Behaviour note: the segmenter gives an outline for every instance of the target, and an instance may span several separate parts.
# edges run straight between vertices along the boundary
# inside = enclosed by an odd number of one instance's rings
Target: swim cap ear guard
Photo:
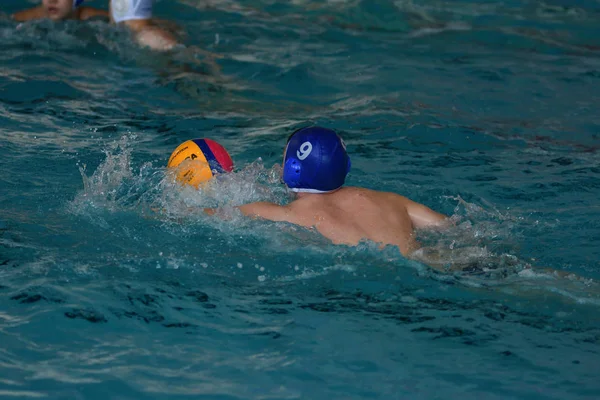
[[[296,187],[300,182],[301,170],[301,166],[300,162],[296,159],[291,157],[285,161],[283,176],[284,182],[290,187]]]
[[[283,181],[293,192],[327,193],[338,189],[345,183],[345,179],[351,167],[351,162],[342,139],[332,130],[319,127],[310,127],[301,129],[292,134],[286,147],[283,169]]]

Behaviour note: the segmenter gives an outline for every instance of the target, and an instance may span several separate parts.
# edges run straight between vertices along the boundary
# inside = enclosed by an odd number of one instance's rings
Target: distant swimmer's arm
[[[22,22],[31,20],[40,19],[44,18],[45,16],[44,10],[42,6],[38,6],[27,10],[23,10],[12,15],[12,18],[16,21]]]
[[[109,14],[107,11],[100,9],[89,7],[82,7],[80,13],[80,18],[81,20],[85,20],[96,17],[103,17],[107,19],[109,18]]]
[[[415,228],[438,227],[443,227],[447,225],[449,221],[448,217],[431,209],[424,205],[408,199],[406,199],[406,208],[408,213]]]

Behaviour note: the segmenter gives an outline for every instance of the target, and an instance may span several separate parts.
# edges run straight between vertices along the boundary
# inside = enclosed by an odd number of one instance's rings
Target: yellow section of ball
[[[211,179],[213,174],[204,154],[194,141],[188,140],[177,147],[170,156],[167,167],[174,171],[176,180],[183,185],[190,185],[197,187],[202,183]]]

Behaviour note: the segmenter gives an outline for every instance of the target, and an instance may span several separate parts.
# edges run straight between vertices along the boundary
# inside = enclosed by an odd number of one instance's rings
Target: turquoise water
[[[161,56],[134,47],[123,32],[98,21],[56,24],[43,21],[16,26],[7,16],[24,5],[21,1],[5,0],[0,18],[0,287],[0,398],[156,399],[191,398],[224,399],[597,399],[600,392],[600,285],[600,208],[599,203],[600,5],[593,1],[447,1],[156,1],[156,15],[180,24],[188,49]],[[279,162],[286,137],[295,129],[312,123],[338,129],[345,139],[354,164],[347,183],[398,192],[454,217],[457,225],[444,235],[422,231],[420,240],[457,260],[498,266],[499,274],[437,274],[389,249],[380,253],[368,242],[356,248],[331,245],[314,233],[293,227],[240,219],[229,206],[258,199],[286,201],[288,195],[279,184]],[[183,140],[211,136],[231,151],[237,173],[214,182],[203,192],[175,189],[163,171],[171,151]],[[524,263],[578,275],[560,279],[547,273],[515,274]],[[222,75],[212,76],[198,48],[218,54]],[[196,206],[224,206],[228,219],[213,219],[193,211]]]

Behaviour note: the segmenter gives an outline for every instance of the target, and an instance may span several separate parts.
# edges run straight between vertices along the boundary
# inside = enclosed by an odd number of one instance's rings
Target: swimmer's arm
[[[252,218],[258,218],[282,222],[280,221],[292,222],[289,217],[290,213],[289,212],[288,207],[278,205],[278,204],[267,202],[254,202],[256,203],[251,203],[240,206],[238,208],[243,214]]]
[[[243,205],[237,207],[243,215],[256,219],[264,219],[274,221],[283,221],[292,222],[289,218],[289,213],[287,207],[268,202],[256,202]],[[204,208],[203,211],[208,215],[214,216],[217,213],[217,209],[213,208]]]
[[[430,227],[447,227],[450,222],[448,217],[431,209],[424,205],[407,199],[405,205],[414,227],[418,229]]]
[[[89,7],[81,7],[80,16],[80,20],[85,20],[96,17],[103,17],[108,19],[109,15],[107,11],[100,9]]]
[[[20,11],[12,15],[12,18],[16,21],[22,22],[32,20],[45,18],[44,10],[42,6],[38,6],[30,9]]]

